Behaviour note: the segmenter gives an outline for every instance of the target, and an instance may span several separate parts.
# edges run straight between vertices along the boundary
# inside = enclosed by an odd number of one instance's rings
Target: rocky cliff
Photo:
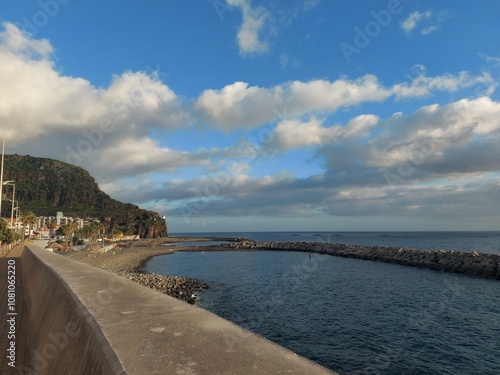
[[[156,212],[144,210],[133,204],[119,202],[101,190],[95,180],[87,171],[82,168],[56,160],[22,155],[5,155],[4,172],[4,181],[14,180],[16,184],[16,198],[22,211],[32,210],[35,214],[45,216],[55,216],[56,211],[63,211],[65,216],[82,217],[95,217],[108,223],[112,229],[118,229],[124,232],[138,234],[142,237],[150,238],[167,237],[167,228],[165,220]],[[4,216],[10,215],[10,205],[2,205]],[[4,198],[10,198],[10,186],[4,186]]]

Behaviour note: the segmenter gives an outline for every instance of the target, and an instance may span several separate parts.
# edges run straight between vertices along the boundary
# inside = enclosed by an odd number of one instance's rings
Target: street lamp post
[[[12,198],[11,215],[11,228],[13,228],[14,211],[15,194],[15,184],[13,184],[13,193]]]
[[[14,208],[15,192],[15,181],[10,180],[2,183],[2,185],[9,185],[13,186],[12,202],[11,211],[11,230],[13,227],[13,212]]]
[[[6,201],[13,202],[13,211],[16,211],[16,226],[17,228],[18,216],[18,215],[20,211],[19,202],[18,200],[6,199]]]
[[[16,212],[16,227],[15,229],[16,233],[19,233],[18,222],[19,222],[18,218],[19,218],[20,207],[17,205],[14,209]],[[17,200],[16,202],[18,202]]]
[[[3,179],[4,161],[4,152],[5,140],[4,138],[0,138],[2,139],[2,153],[1,158],[0,177],[0,218],[1,216],[1,210],[3,194]]]
[[[19,213],[20,207],[18,206],[16,207],[14,207],[14,211],[16,211],[16,225],[15,229],[16,233],[19,233],[19,227],[18,229],[19,223]]]

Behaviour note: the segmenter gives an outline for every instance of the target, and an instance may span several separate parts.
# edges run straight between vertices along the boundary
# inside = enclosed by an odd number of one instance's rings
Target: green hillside
[[[142,209],[132,204],[119,202],[100,190],[94,179],[85,169],[53,159],[19,155],[5,155],[4,170],[4,181],[14,180],[16,185],[16,198],[22,211],[32,210],[37,216],[55,216],[56,211],[63,211],[65,216],[85,218],[97,218],[108,223],[111,228],[120,230],[126,233],[131,233],[150,238],[167,236],[167,228],[165,220],[160,218],[158,213]],[[2,208],[2,216],[10,216],[11,205],[3,203]],[[10,192],[12,188],[4,185],[4,199],[11,198]]]

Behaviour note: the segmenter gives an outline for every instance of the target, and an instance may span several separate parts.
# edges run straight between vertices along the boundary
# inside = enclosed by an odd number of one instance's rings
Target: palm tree
[[[71,236],[78,228],[78,224],[74,221],[72,221],[60,227],[62,231],[65,236],[65,241],[69,243]]]
[[[57,223],[56,220],[51,220],[47,225],[48,230],[49,228],[49,238],[50,236],[56,228],[57,227]]]
[[[68,224],[63,224],[65,225],[60,225],[60,227],[59,227],[62,232],[62,233],[64,236],[65,241],[67,242],[68,234],[70,229]]]
[[[28,226],[28,240],[30,240],[31,236],[31,230],[33,226],[37,221],[37,218],[35,214],[31,211],[27,211],[27,212],[23,214],[22,219],[24,225],[27,226]]]
[[[78,230],[78,223],[76,221],[72,221],[72,222],[68,224],[68,229],[70,236],[68,238],[68,243],[70,238],[74,237],[74,233]]]
[[[83,238],[85,238],[90,239],[92,235],[92,229],[90,225],[86,225],[80,229],[80,232]]]
[[[97,238],[99,234],[99,229],[100,223],[96,221],[92,221],[89,226],[91,235],[94,242],[97,241]]]
[[[101,241],[102,246],[104,246],[104,241],[105,237],[104,235],[108,230],[110,226],[108,223],[103,222],[99,222],[97,226],[99,235],[102,239],[102,243]]]

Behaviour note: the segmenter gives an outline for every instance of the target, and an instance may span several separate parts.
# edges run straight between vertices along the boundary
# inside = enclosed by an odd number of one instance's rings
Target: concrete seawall
[[[242,241],[225,245],[230,248],[241,249],[251,249],[281,251],[296,251],[317,253],[343,257],[385,262],[409,266],[429,268],[435,270],[458,273],[492,279],[500,280],[500,255],[494,254],[486,254],[474,252],[470,253],[466,252],[437,250],[438,251],[426,251],[404,248],[353,245],[312,242],[290,242],[268,241],[264,242]]]
[[[213,314],[204,310],[147,288],[118,275],[77,262],[34,246],[28,246],[22,255],[21,261],[27,296],[33,357],[31,370],[24,367],[24,373],[49,374],[168,374],[215,375],[232,374],[259,375],[285,373],[306,375],[334,373],[302,357]]]
[[[120,362],[107,343],[103,334],[95,320],[61,276],[50,267],[51,261],[45,262],[43,255],[53,255],[44,250],[31,248],[25,250],[21,258],[21,263],[26,286],[25,290],[29,306],[29,321],[32,350],[32,364],[30,370],[37,374],[67,374],[74,373],[87,374],[118,374],[123,371]],[[51,266],[58,266],[57,262]]]

